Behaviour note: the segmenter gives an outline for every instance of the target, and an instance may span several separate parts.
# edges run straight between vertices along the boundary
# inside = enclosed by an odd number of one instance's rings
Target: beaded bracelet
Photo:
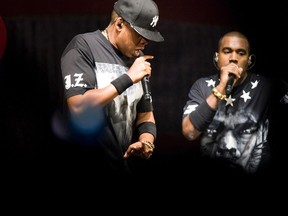
[[[141,143],[149,147],[150,149],[154,149],[155,147],[155,146],[152,142],[148,141],[140,141]]]

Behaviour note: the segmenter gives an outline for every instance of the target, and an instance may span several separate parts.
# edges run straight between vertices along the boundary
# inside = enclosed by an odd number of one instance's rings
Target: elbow
[[[69,104],[68,107],[70,111],[70,113],[75,115],[80,114],[83,112],[83,108],[80,106],[73,104]]]
[[[195,134],[196,133],[192,133],[194,132],[190,130],[187,130],[187,128],[182,128],[182,133],[185,138],[189,141],[192,141],[196,139],[197,138]]]
[[[182,124],[182,133],[185,138],[190,141],[192,141],[196,139],[199,135],[199,133],[193,126],[190,122],[187,122],[187,120],[184,120]]]
[[[183,118],[182,123],[182,133],[185,138],[189,141],[193,141],[197,139],[201,133],[197,128],[195,128],[193,124],[190,120],[189,116],[187,114],[187,116]]]
[[[67,104],[69,111],[70,109],[71,114],[73,114],[77,115],[82,113],[85,109],[86,106],[87,108],[87,104],[85,104],[84,97],[83,95],[76,95],[74,96],[73,96],[67,99]]]

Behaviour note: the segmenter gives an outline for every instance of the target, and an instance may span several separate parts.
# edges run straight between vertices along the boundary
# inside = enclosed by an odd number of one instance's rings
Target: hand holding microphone
[[[226,84],[226,94],[227,96],[230,95],[234,86],[235,81],[236,77],[237,76],[233,73],[232,72],[233,70],[235,73],[235,69],[234,70],[232,69],[236,67],[235,66],[237,67],[236,69],[239,70],[240,74],[241,73],[243,69],[238,67],[235,63],[230,64],[227,66],[232,67],[230,66],[234,67],[229,70],[231,70],[228,75],[228,80]]]
[[[138,57],[130,68],[128,72],[128,74],[134,83],[135,83],[141,80],[143,90],[144,94],[144,98],[147,100],[151,100],[151,94],[150,87],[149,78],[151,74],[151,66],[150,62],[146,61],[146,60],[155,58],[153,57],[155,56],[148,55],[145,55]],[[144,72],[145,76],[143,78],[143,74]]]
[[[232,91],[235,79],[235,75],[233,73],[229,73],[228,77],[229,76],[226,86],[226,95],[230,95]]]
[[[149,76],[147,75],[145,75],[141,81],[142,82],[142,86],[144,94],[144,99],[147,100],[151,101],[152,99],[151,93],[149,80]],[[155,57],[150,58],[149,56],[149,59],[151,59]],[[151,65],[150,67],[150,72],[151,70]]]
[[[141,81],[142,82],[142,86],[144,94],[144,99],[147,100],[151,100],[151,94],[150,87],[149,78],[147,74],[146,77],[145,75]]]
[[[146,61],[149,59],[153,59],[155,57],[153,56],[148,55],[144,55],[137,58],[136,59],[132,65],[127,72],[127,73],[133,82],[133,83],[137,83],[142,80],[145,75],[146,75],[149,77],[150,77],[151,71],[151,66],[150,62]]]

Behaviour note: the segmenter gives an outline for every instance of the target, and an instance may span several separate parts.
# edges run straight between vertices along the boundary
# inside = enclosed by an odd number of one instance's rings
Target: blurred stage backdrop
[[[75,0],[66,1],[62,0],[56,1],[52,0],[34,1],[30,0],[22,1],[11,0],[1,3],[0,14],[3,23],[6,28],[1,31],[1,46],[3,50],[1,60],[1,74],[0,79],[2,92],[1,96],[0,117],[1,167],[8,172],[12,172],[11,167],[20,174],[40,172],[39,176],[53,173],[53,169],[60,170],[65,168],[63,164],[70,150],[58,135],[57,116],[63,100],[60,64],[60,56],[68,42],[77,34],[102,29],[108,24],[114,0],[99,1],[93,0],[82,0],[81,4]],[[156,0],[160,11],[160,19],[157,27],[166,40],[162,43],[150,43],[146,48],[145,53],[156,56],[152,62],[153,74],[150,81],[155,110],[155,115],[158,127],[158,135],[155,152],[148,162],[135,159],[132,166],[137,172],[147,174],[152,173],[172,175],[192,173],[199,168],[198,151],[198,142],[189,142],[182,136],[181,129],[182,110],[192,83],[199,77],[206,76],[217,72],[212,61],[213,55],[216,50],[219,37],[226,32],[232,30],[238,30],[247,35],[251,42],[253,52],[257,58],[257,64],[253,69],[261,74],[271,76],[282,76],[284,73],[279,64],[285,57],[279,54],[287,34],[287,16],[281,4],[267,5],[262,4],[261,9],[252,6],[249,1],[241,1],[241,6],[234,1],[226,0],[182,0],[176,1]]]

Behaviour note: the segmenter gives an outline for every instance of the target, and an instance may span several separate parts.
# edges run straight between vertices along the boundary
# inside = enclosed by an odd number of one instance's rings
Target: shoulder
[[[219,80],[219,75],[217,74],[213,75],[204,77],[201,77],[196,80],[193,85],[194,87],[197,86],[208,86],[215,87],[217,83]]]
[[[257,85],[261,86],[262,88],[264,87],[268,89],[273,87],[273,83],[275,83],[271,79],[262,75],[255,73],[250,73],[248,74],[250,78],[249,80],[255,84],[256,84],[257,81]]]
[[[90,49],[89,47],[90,45],[88,44],[91,44],[90,41],[97,41],[98,35],[98,30],[94,32],[92,32],[84,33],[75,35],[68,44],[65,49],[62,55],[63,56],[67,54],[71,50],[75,50],[86,53],[87,51],[88,53]],[[100,30],[99,32],[101,33]]]
[[[248,73],[249,76],[253,79],[264,80],[268,80],[266,81],[270,80],[266,77],[260,74],[256,73]]]
[[[96,39],[96,41],[98,37],[99,39],[99,34],[100,30],[96,30],[98,31],[84,33],[75,35],[71,41],[73,43],[78,45],[82,45],[87,44],[88,41],[91,41]]]
[[[195,97],[201,98],[205,98],[210,94],[211,94],[212,89],[216,86],[219,81],[219,75],[217,74],[209,76],[198,78],[192,85],[189,92],[190,97],[196,98]]]

